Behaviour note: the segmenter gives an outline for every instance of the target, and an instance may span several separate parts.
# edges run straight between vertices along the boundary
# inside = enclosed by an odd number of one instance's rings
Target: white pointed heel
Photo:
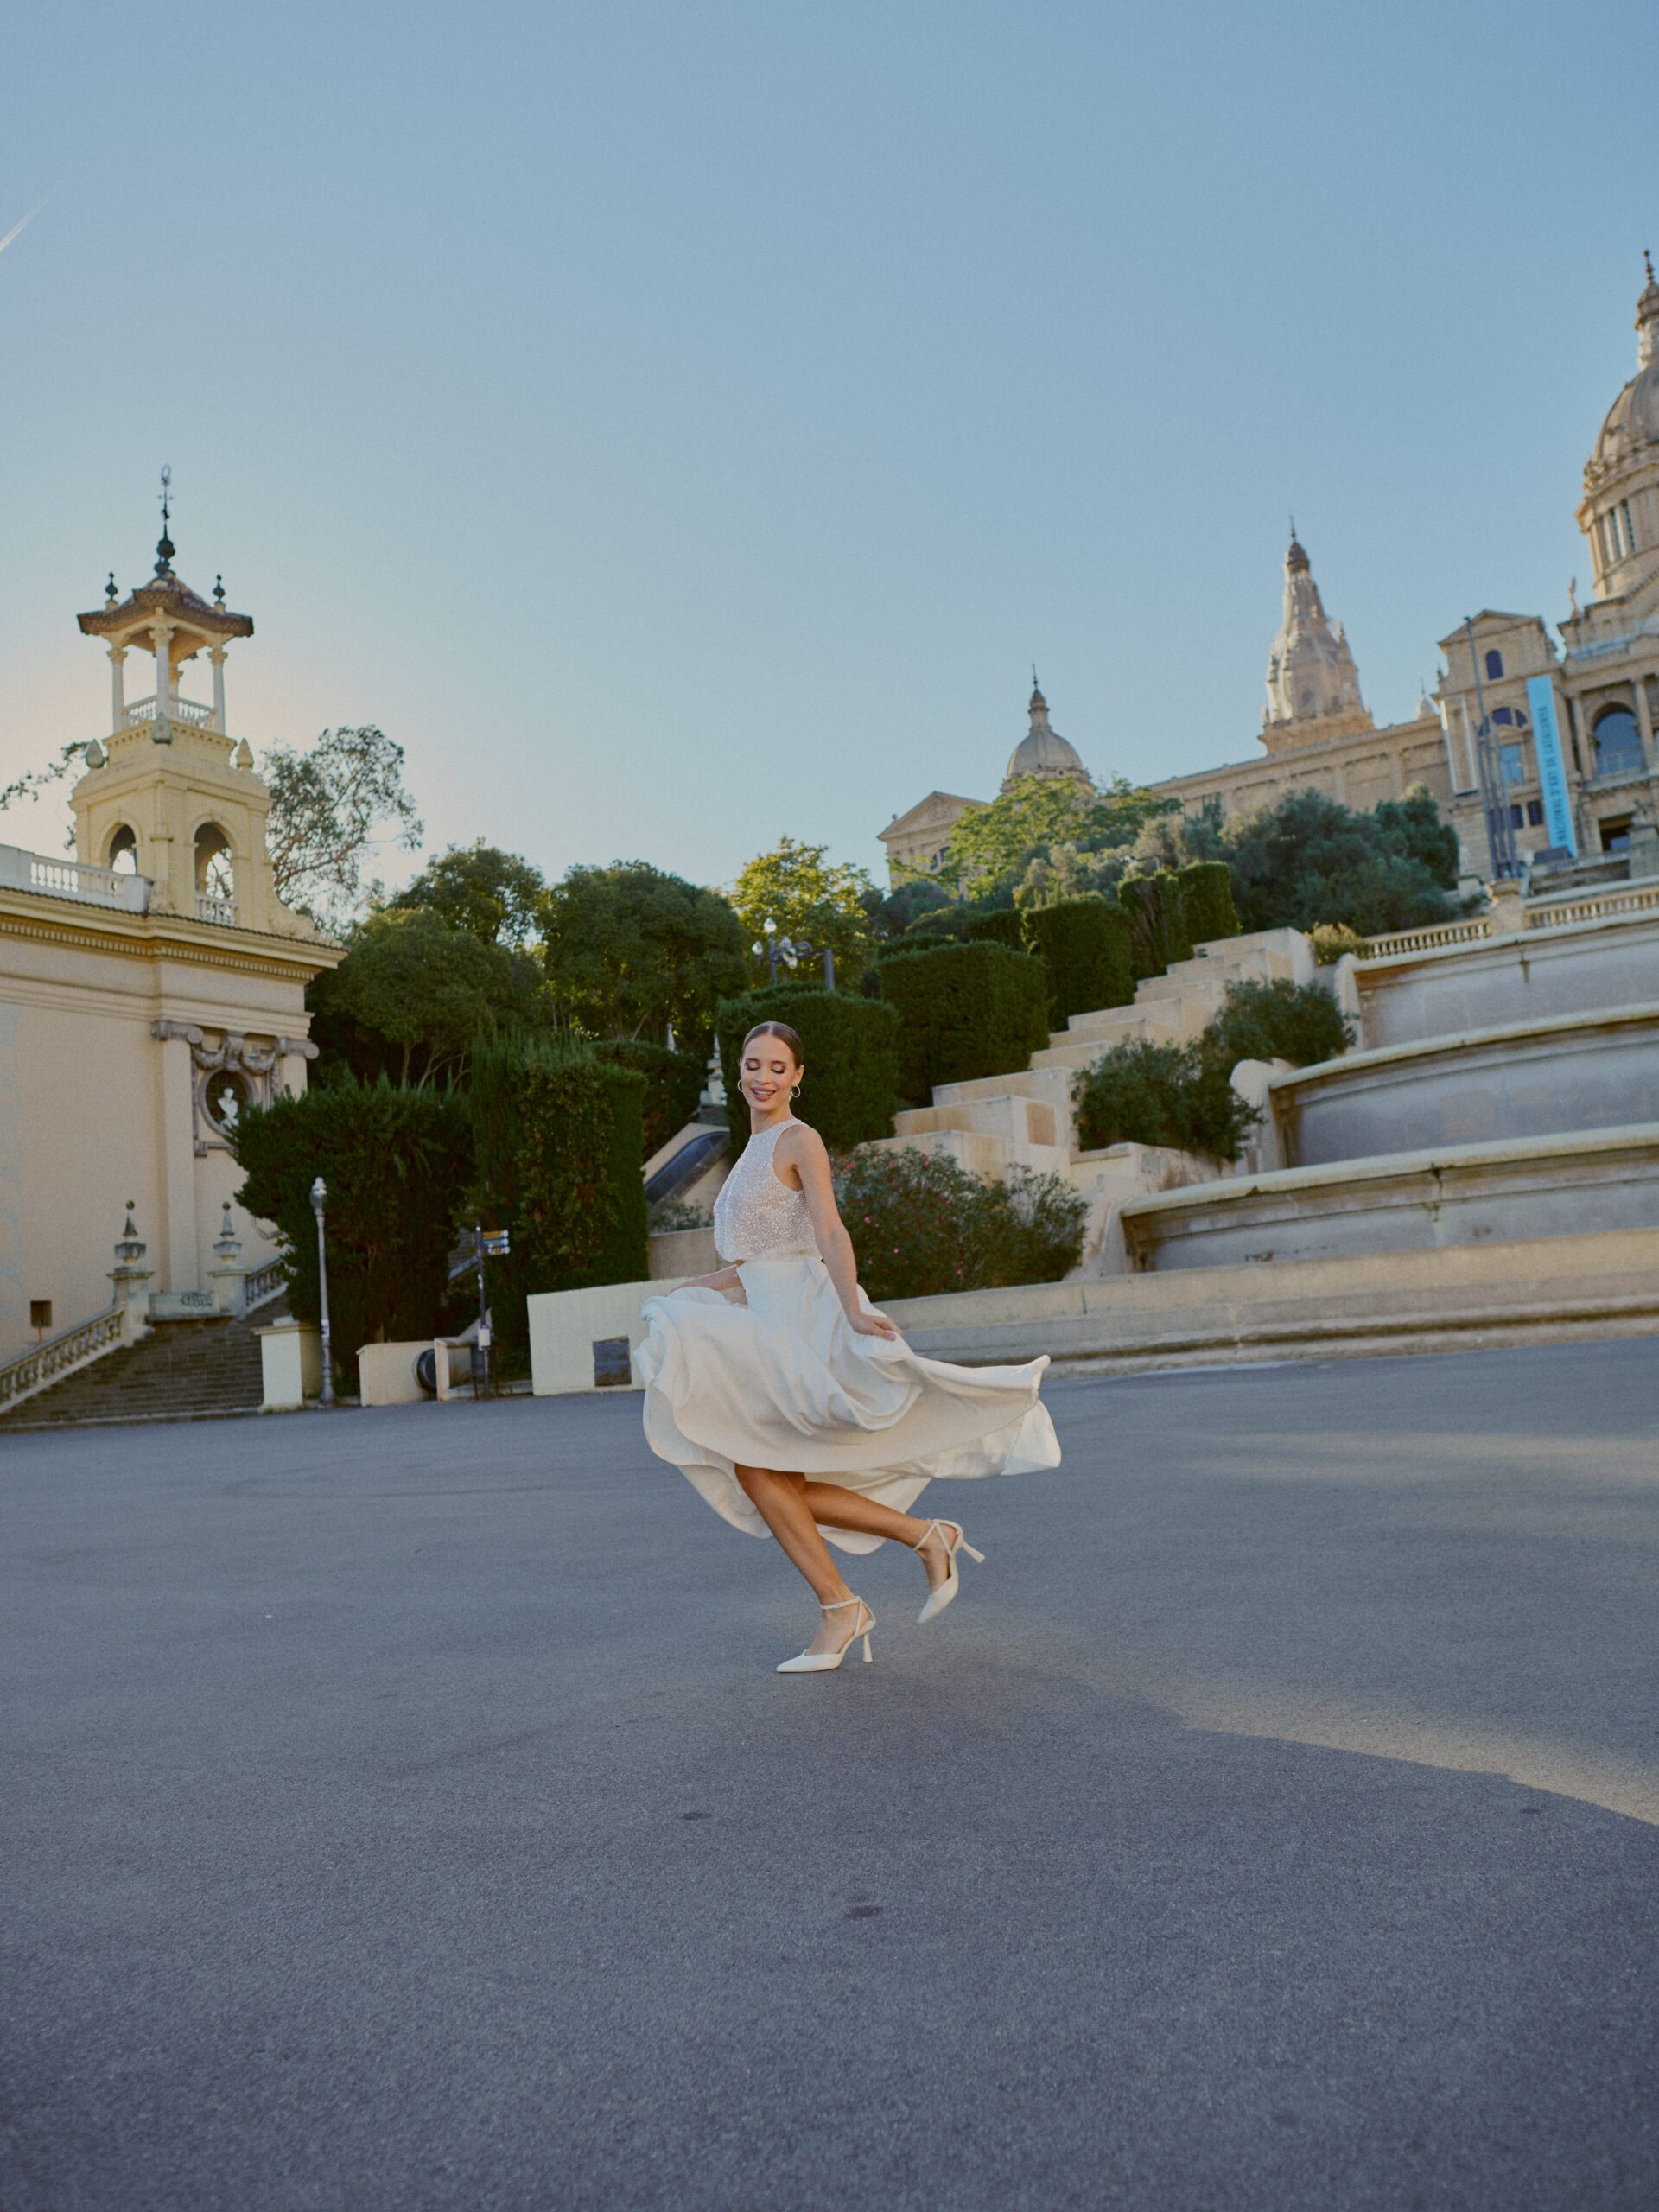
[[[821,1606],[820,1611],[826,1613],[851,1607],[856,1609],[853,1628],[845,1643],[834,1652],[814,1653],[807,1650],[779,1664],[775,1671],[784,1675],[837,1670],[853,1645],[862,1637],[864,1662],[873,1661],[869,1634],[876,1624],[874,1614],[861,1599],[855,1597]]]
[[[918,1624],[925,1624],[936,1618],[955,1599],[960,1586],[957,1553],[963,1553],[982,1565],[986,1555],[967,1542],[959,1524],[935,1520],[930,1522],[920,1544],[913,1548],[919,1553],[931,1535],[937,1534],[947,1552],[947,1579],[931,1592],[918,1617]]]

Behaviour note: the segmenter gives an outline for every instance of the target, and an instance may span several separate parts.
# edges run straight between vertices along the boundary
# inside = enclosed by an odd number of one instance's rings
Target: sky
[[[933,787],[989,797],[1019,738],[1034,660],[1057,726],[1096,772],[1147,780],[1254,756],[1291,512],[1379,722],[1409,715],[1442,636],[1483,605],[1560,618],[1590,564],[1572,519],[1585,455],[1634,360],[1641,248],[1659,242],[1659,182],[1647,158],[1659,24],[1646,0],[1603,0],[1593,41],[1533,0],[1428,6],[860,0],[446,6],[181,0],[157,19],[85,0],[13,13],[8,30],[0,232],[39,209],[0,256],[0,783],[108,724],[108,665],[73,617],[149,573],[160,467],[173,468],[177,572],[256,620],[226,666],[230,728],[258,748],[371,721],[402,742],[431,849],[483,836],[544,869],[633,857],[715,884],[786,833],[880,873],[880,830]],[[0,840],[58,850],[67,814],[59,799],[0,817]]]

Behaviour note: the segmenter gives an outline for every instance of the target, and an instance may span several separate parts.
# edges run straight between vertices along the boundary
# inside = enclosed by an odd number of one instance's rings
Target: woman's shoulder
[[[819,1133],[809,1124],[797,1119],[784,1124],[777,1146],[779,1154],[798,1164],[804,1159],[828,1158],[827,1148]]]

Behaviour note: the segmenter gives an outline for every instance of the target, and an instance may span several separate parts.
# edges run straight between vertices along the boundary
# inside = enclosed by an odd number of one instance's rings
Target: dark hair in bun
[[[787,1047],[798,1065],[804,1066],[804,1047],[798,1033],[790,1026],[777,1020],[766,1020],[756,1025],[747,1033],[741,1049],[746,1051],[748,1044],[759,1037],[769,1035],[776,1037]]]

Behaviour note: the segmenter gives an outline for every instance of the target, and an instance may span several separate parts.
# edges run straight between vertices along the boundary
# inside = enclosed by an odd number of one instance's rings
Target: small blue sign
[[[1546,676],[1529,678],[1526,685],[1547,824],[1551,847],[1564,848],[1576,857],[1578,849],[1567,784],[1552,677]]]

